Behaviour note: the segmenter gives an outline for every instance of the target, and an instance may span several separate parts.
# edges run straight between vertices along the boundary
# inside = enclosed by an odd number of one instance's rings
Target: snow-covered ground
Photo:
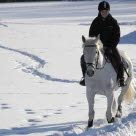
[[[123,111],[124,115],[122,119],[112,124],[107,124],[105,117],[105,113],[107,105],[106,98],[103,96],[96,96],[95,101],[95,114],[94,127],[86,132],[82,132],[82,128],[86,126],[88,118],[88,107],[86,98],[85,87],[80,86],[78,83],[82,75],[80,67],[80,57],[82,54],[82,45],[81,36],[83,35],[88,36],[89,27],[92,21],[97,15],[97,6],[100,1],[86,1],[82,2],[47,2],[25,3],[18,3],[0,4],[0,86],[0,136],[19,136],[23,135],[28,136],[74,136],[78,135],[85,136],[136,136],[136,100],[132,103],[123,103]],[[114,2],[111,0],[111,13],[119,22],[121,29],[121,40],[118,47],[126,52],[130,57],[134,66],[134,73],[136,78],[136,57],[135,53],[136,51],[136,1],[134,0],[127,1],[123,0],[115,0]]]

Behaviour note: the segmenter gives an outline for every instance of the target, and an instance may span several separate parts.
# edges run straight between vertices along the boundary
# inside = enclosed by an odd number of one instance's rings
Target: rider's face
[[[104,10],[100,11],[101,16],[104,18],[106,18],[108,16],[109,12],[109,10]]]

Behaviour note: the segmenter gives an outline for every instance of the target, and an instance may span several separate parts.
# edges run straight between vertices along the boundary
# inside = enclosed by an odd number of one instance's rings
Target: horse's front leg
[[[86,93],[89,107],[89,115],[88,113],[89,117],[88,124],[88,128],[92,127],[93,126],[94,112],[95,114],[94,109],[94,99],[95,95],[91,90],[90,88],[87,88],[87,93]]]
[[[115,119],[113,111],[113,107],[115,107],[114,103],[115,104],[114,92],[113,94],[113,92],[111,93],[107,96],[107,105],[108,103],[107,108],[106,115],[108,123],[113,123]]]

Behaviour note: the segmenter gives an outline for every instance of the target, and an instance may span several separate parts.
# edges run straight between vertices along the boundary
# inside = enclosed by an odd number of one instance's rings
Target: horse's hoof
[[[113,118],[112,116],[111,120],[108,120],[107,118],[108,123],[113,123],[115,120],[114,116]]]
[[[122,113],[118,111],[116,115],[117,118],[121,118],[122,117]]]
[[[93,126],[93,119],[92,121],[88,121],[88,126],[87,127],[89,128]]]

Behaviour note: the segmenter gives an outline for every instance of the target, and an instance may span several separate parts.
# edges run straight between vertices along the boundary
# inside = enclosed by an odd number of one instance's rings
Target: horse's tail
[[[131,81],[129,85],[128,89],[125,95],[125,100],[127,100],[129,102],[133,102],[135,94],[135,90],[134,85],[135,87],[134,83],[134,79],[132,80]]]
[[[127,85],[126,88],[127,90],[125,96],[125,100],[129,102],[133,102],[136,90],[135,92],[136,82],[136,81],[134,77],[133,65],[129,57],[125,54],[126,58],[127,61],[129,65],[128,72],[129,76],[127,80],[128,87]]]

